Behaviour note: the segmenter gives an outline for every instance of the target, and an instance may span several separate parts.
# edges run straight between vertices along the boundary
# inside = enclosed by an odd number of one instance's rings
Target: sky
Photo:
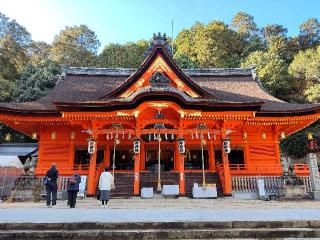
[[[164,32],[171,37],[171,23],[173,19],[174,38],[181,29],[190,27],[197,21],[201,22],[205,24],[213,20],[219,20],[230,23],[233,16],[240,11],[244,11],[254,16],[255,21],[259,27],[269,24],[276,23],[281,24],[288,28],[288,35],[295,35],[299,33],[299,25],[303,22],[312,17],[320,19],[320,0],[314,0],[196,0],[78,0],[0,0],[0,11],[9,17],[15,19],[31,33],[34,40],[51,43],[55,35],[67,26],[71,26],[85,24],[96,33],[98,38],[103,46],[111,42],[123,43],[143,39],[150,39],[155,32]]]

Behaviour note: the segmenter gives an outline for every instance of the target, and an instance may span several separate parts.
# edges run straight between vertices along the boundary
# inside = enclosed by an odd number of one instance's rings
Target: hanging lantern
[[[157,138],[157,136],[155,132],[153,135],[154,136],[154,140],[158,139]]]
[[[174,140],[174,135],[175,134],[171,133],[171,140]]]
[[[125,132],[123,130],[122,134],[122,138],[123,140],[125,136]]]
[[[194,135],[196,135],[196,139],[198,139],[198,132],[196,130],[196,134]]]
[[[128,137],[129,141],[131,138],[131,133],[129,132]]]
[[[185,139],[181,137],[180,137],[178,141],[179,153],[185,153]]]
[[[51,135],[51,139],[54,140],[56,139],[57,135],[57,133],[56,132],[52,132]]]
[[[111,135],[110,139],[113,139],[113,133],[111,133]]]
[[[12,135],[9,133],[8,132],[5,136],[5,141],[11,141],[11,139]]]
[[[75,140],[75,136],[76,136],[75,132],[71,132],[70,135],[71,140]]]
[[[166,132],[165,135],[165,139],[168,140],[168,137]]]
[[[92,140],[91,139],[88,143],[88,153],[90,154],[94,154],[94,153],[96,149],[96,142]]]
[[[224,153],[229,154],[231,151],[230,138],[225,138],[223,141],[223,147]]]
[[[38,133],[34,132],[32,134],[32,139],[35,140],[37,139],[37,134]]]
[[[109,140],[109,133],[107,133],[106,136],[106,140]]]
[[[191,138],[193,141],[194,138],[193,131],[191,134]]]
[[[266,133],[263,132],[262,135],[262,139],[266,139]]]
[[[133,151],[135,154],[140,153],[140,139],[136,138],[135,137],[133,144]]]
[[[216,134],[214,132],[213,139],[216,140]]]
[[[282,130],[281,135],[281,139],[285,139],[285,134]]]
[[[208,134],[208,138],[210,141],[211,137],[209,131]]]
[[[243,140],[247,140],[248,136],[249,135],[245,132],[243,132],[243,137],[242,135],[243,139]]]

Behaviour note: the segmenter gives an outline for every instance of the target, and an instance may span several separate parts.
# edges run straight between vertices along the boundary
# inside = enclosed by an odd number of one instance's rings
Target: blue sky
[[[289,35],[294,35],[299,33],[298,26],[310,17],[320,18],[320,1],[316,0],[219,0],[154,0],[156,1],[148,0],[0,0],[0,11],[9,17],[15,19],[21,24],[26,27],[31,34],[34,40],[41,40],[50,43],[56,34],[67,25],[69,26],[85,24],[95,31],[103,46],[110,42],[117,42],[122,43],[130,41],[136,41],[140,39],[149,39],[154,32],[165,32],[171,36],[171,20],[174,19],[174,37],[182,28],[188,28],[193,25],[195,21],[206,23],[212,20],[221,20],[229,24],[233,15],[239,11],[244,11],[254,16],[256,22],[259,27],[272,23],[276,23],[281,24],[287,27]]]

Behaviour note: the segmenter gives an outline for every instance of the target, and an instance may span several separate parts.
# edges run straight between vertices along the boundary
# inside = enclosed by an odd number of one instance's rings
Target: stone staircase
[[[140,189],[144,187],[153,187],[155,193],[157,189],[158,177],[158,172],[155,172],[151,171],[149,172],[141,172],[140,177]],[[161,185],[179,185],[179,173],[177,172],[167,172],[163,171],[162,173],[161,171]]]
[[[202,172],[186,172],[185,175],[185,182],[186,196],[188,197],[192,197],[192,188],[194,184],[195,183],[202,184]],[[207,184],[216,184],[217,189],[218,197],[222,197],[223,196],[223,192],[221,183],[219,177],[220,176],[216,173],[210,173],[206,172],[205,175]]]
[[[230,221],[226,222],[152,222],[114,223],[83,222],[67,223],[0,223],[0,240],[9,239],[21,240],[28,239],[38,240],[43,239],[78,239],[76,240],[89,239],[101,240],[104,239],[126,239],[130,240],[143,239],[320,239],[320,221]]]
[[[133,196],[134,192],[133,193],[134,179],[134,173],[115,173],[115,180],[114,178],[115,184],[115,190],[113,190],[109,193],[111,194],[110,197],[113,198],[128,198],[132,196]]]

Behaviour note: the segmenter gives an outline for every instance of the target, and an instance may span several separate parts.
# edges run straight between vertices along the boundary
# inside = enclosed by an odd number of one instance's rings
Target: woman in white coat
[[[108,202],[110,197],[110,190],[114,188],[114,180],[112,174],[107,170],[110,170],[106,167],[104,172],[100,175],[99,183],[100,197],[100,201],[102,201],[102,205],[107,205]]]

